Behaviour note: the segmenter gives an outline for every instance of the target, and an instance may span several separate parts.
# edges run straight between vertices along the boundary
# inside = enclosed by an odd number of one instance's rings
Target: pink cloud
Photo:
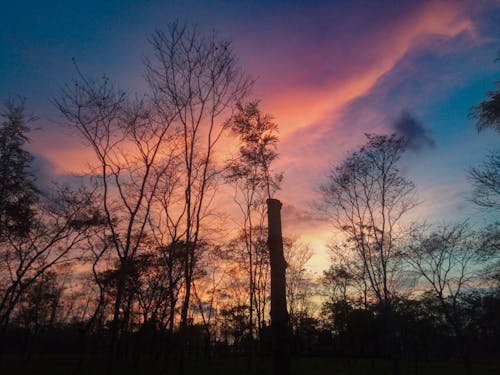
[[[299,44],[292,48],[286,44],[282,51],[280,42],[284,36],[280,34],[274,37],[274,43],[257,54],[258,61],[253,60],[249,61],[260,78],[256,92],[262,95],[264,104],[276,117],[281,126],[281,132],[284,138],[303,126],[304,128],[323,120],[340,109],[352,100],[367,93],[382,75],[390,71],[401,58],[413,47],[426,42],[426,38],[437,35],[447,38],[451,38],[463,32],[475,35],[474,23],[464,13],[464,8],[460,2],[421,2],[419,6],[396,18],[379,25],[377,29],[370,30],[354,37],[347,36],[343,41],[340,36],[325,30],[326,38],[320,43],[316,44],[312,41],[299,40]],[[344,25],[347,29],[352,25]]]

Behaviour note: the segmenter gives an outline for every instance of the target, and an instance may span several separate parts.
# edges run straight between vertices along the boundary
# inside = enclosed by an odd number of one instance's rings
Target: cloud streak
[[[402,5],[399,12],[388,12],[389,6],[382,7],[374,6],[362,9],[355,19],[348,17],[343,21],[333,14],[322,15],[318,23],[309,25],[309,30],[304,31],[305,36],[293,38],[296,32],[287,29],[271,37],[273,41],[269,43],[272,49],[253,47],[258,51],[258,62],[250,58],[249,65],[262,79],[257,91],[263,94],[265,106],[272,110],[280,123],[283,135],[288,136],[298,129],[320,123],[353,100],[368,93],[378,80],[390,71],[403,56],[413,47],[427,43],[425,38],[434,35],[450,38],[464,32],[474,35],[475,31],[474,24],[462,12],[464,8],[455,2],[423,2],[418,5]],[[318,27],[326,26],[329,22],[334,25],[339,22],[338,26],[325,27],[323,37],[318,39]],[[292,33],[292,41],[281,48],[287,32]],[[388,22],[378,22],[374,25],[370,25],[370,20],[375,19],[388,21],[390,16],[394,17]]]

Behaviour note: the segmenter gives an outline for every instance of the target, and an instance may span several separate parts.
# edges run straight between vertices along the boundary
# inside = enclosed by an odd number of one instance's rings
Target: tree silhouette
[[[500,209],[500,151],[494,151],[489,153],[481,164],[470,169],[468,176],[473,188],[471,201],[480,207],[496,210]]]
[[[302,322],[311,317],[312,309],[311,296],[313,293],[313,283],[312,278],[307,268],[307,263],[313,255],[311,248],[306,244],[302,243],[296,238],[284,238],[284,255],[287,267],[286,280],[287,312],[288,310],[291,329],[296,333],[299,333]]]
[[[367,135],[368,143],[347,157],[340,165],[332,169],[327,182],[321,186],[326,212],[332,217],[335,228],[345,235],[349,247],[362,264],[367,283],[379,303],[389,304],[394,295],[401,258],[398,243],[402,235],[402,219],[416,205],[414,184],[401,174],[398,163],[405,149],[406,141],[397,135],[385,136]]]
[[[248,274],[249,308],[249,337],[251,348],[251,366],[254,350],[254,311],[257,307],[257,314],[258,326],[261,327],[261,317],[262,313],[257,296],[258,284],[265,275],[268,258],[263,250],[263,240],[265,236],[264,223],[266,212],[265,200],[273,194],[279,187],[281,180],[281,175],[273,176],[271,170],[271,164],[278,156],[276,150],[278,139],[276,134],[278,126],[273,121],[271,116],[261,114],[257,100],[246,104],[238,103],[236,107],[237,111],[231,120],[229,125],[233,134],[239,138],[239,151],[237,156],[227,163],[225,179],[234,187],[234,194],[233,199],[242,214],[241,235],[239,239],[243,246],[233,246],[233,249],[240,249],[239,253],[243,259],[243,266]]]
[[[123,314],[127,315],[127,308],[123,309],[123,300],[129,268],[134,263],[134,259],[143,244],[152,204],[162,176],[170,166],[170,140],[168,131],[176,114],[164,115],[159,122],[150,111],[144,100],[129,100],[124,92],[118,89],[105,77],[97,81],[90,80],[78,71],[80,77],[70,84],[66,85],[54,102],[69,127],[78,133],[94,153],[95,161],[93,173],[97,176],[96,183],[100,193],[99,198],[110,246],[119,260],[119,266],[108,358],[108,374],[112,373],[113,364],[118,338],[119,322]]]
[[[472,232],[465,223],[457,225],[443,226],[430,231],[430,233],[419,231],[414,232],[410,244],[406,247],[405,254],[407,262],[410,266],[429,288],[439,304],[439,311],[444,317],[446,322],[453,330],[461,346],[461,354],[466,367],[468,368],[470,351],[469,344],[465,336],[465,330],[468,324],[468,316],[464,312],[464,304],[460,303],[466,296],[471,286],[480,284],[484,271],[484,265],[488,263],[495,251],[491,252],[491,249],[483,249],[491,256],[486,256],[482,250],[482,243],[479,239],[478,234]]]
[[[181,337],[179,363],[179,375],[184,372],[184,347],[187,336],[188,314],[191,296],[191,286],[203,221],[206,217],[218,176],[214,167],[214,154],[216,146],[226,128],[225,121],[230,116],[235,106],[246,94],[252,82],[241,70],[229,42],[220,39],[213,33],[207,37],[201,34],[196,27],[189,27],[174,23],[169,25],[166,31],[157,31],[151,35],[150,40],[154,55],[146,64],[146,77],[151,89],[152,100],[158,113],[168,117],[171,113],[175,114],[176,129],[180,135],[180,144],[182,168],[178,176],[183,197],[176,205],[172,205],[165,213],[171,226],[176,227],[172,232],[188,245],[184,261],[184,295],[181,312]]]
[[[0,130],[0,243],[0,334],[4,333],[13,313],[31,288],[58,264],[66,262],[69,256],[83,242],[89,227],[95,225],[95,214],[92,202],[93,192],[84,190],[76,191],[60,186],[55,193],[42,195],[35,185],[35,181],[31,169],[32,155],[24,149],[27,139],[26,134],[29,130],[24,110],[24,100],[17,102],[10,100],[5,103],[5,110],[2,114],[3,120]]]
[[[482,102],[472,107],[469,116],[472,118],[476,119],[476,127],[478,131],[490,128],[500,133],[500,81],[495,82],[496,89],[486,92],[486,99]],[[496,60],[500,62],[500,52]]]
[[[38,203],[35,211],[36,215],[28,232],[21,237],[16,232],[7,234],[5,242],[1,244],[0,249],[2,287],[0,291],[0,329],[5,330],[14,309],[26,291],[41,277],[57,265],[68,261],[72,253],[78,259],[81,255],[76,252],[86,240],[90,228],[99,224],[99,220],[95,213],[92,193],[84,190],[74,191],[62,187],[52,198],[45,198]]]
[[[401,173],[398,163],[407,145],[406,139],[393,135],[387,136],[367,135],[367,144],[347,157],[340,165],[331,170],[328,181],[321,187],[326,211],[332,217],[335,227],[345,236],[346,246],[361,263],[364,271],[356,274],[367,279],[367,284],[374,296],[379,308],[383,329],[381,333],[386,348],[393,359],[394,372],[399,374],[399,348],[397,328],[394,322],[393,303],[402,274],[400,241],[404,233],[403,219],[416,204],[414,193],[415,185]]]
[[[28,124],[31,119],[26,117],[23,98],[17,101],[10,99],[4,103],[4,109],[0,114],[2,121],[0,125],[0,237],[3,237],[6,233],[15,234],[22,236],[27,234],[35,216],[33,205],[37,202],[39,192],[35,185],[35,180],[31,168],[33,156],[24,148],[28,140],[27,135],[30,129]]]
[[[473,191],[471,200],[480,207],[498,210],[500,207],[500,150],[490,151],[486,159],[481,165],[470,168],[468,177],[473,185]],[[487,99],[472,108],[469,116],[476,119],[476,127],[479,132],[485,129],[492,129],[498,133],[500,130],[500,82],[496,82],[497,90],[486,92]],[[500,54],[497,60],[500,61]]]

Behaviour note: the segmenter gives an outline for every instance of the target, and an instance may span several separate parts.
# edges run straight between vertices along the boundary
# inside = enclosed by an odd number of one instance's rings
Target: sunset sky
[[[499,134],[487,130],[478,135],[468,114],[472,105],[479,103],[500,78],[500,62],[494,62],[500,52],[500,0],[447,1],[367,1],[159,1],[116,0],[110,1],[19,1],[3,4],[0,14],[0,99],[18,95],[27,97],[27,108],[39,118],[31,135],[31,149],[37,157],[36,164],[40,180],[56,179],[82,170],[86,162],[82,144],[57,123],[60,119],[50,101],[61,86],[75,76],[73,58],[84,73],[97,77],[107,75],[129,92],[143,91],[143,58],[149,54],[147,35],[175,20],[197,25],[206,32],[215,29],[220,36],[231,41],[245,71],[257,80],[251,97],[261,100],[261,108],[274,116],[280,128],[280,158],[275,169],[285,173],[283,189],[277,196],[283,203],[284,231],[299,236],[311,244],[316,253],[311,266],[324,269],[324,246],[331,234],[328,225],[311,213],[319,185],[324,179],[328,168],[364,142],[364,133],[399,133],[410,138],[410,149],[403,162],[404,173],[415,181],[422,203],[414,213],[415,218],[436,222],[470,220],[481,225],[487,215],[466,202],[470,187],[466,177],[467,168],[480,162],[488,151],[499,145]]]

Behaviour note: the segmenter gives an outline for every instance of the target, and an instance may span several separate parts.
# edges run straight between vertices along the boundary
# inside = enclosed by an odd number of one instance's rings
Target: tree
[[[198,314],[201,319],[201,323],[204,330],[205,346],[205,350],[206,354],[210,354],[212,342],[216,340],[216,333],[217,315],[222,297],[223,292],[222,287],[223,283],[227,277],[228,272],[226,263],[224,265],[225,257],[221,256],[221,252],[219,248],[215,247],[205,251],[202,258],[199,263],[200,270],[197,277],[193,279],[193,294]]]
[[[119,262],[118,274],[111,329],[107,370],[108,374],[112,373],[114,357],[118,339],[118,325],[121,318],[128,314],[127,306],[123,306],[126,282],[135,258],[143,245],[153,200],[159,187],[161,177],[168,171],[172,154],[169,131],[176,114],[164,111],[161,120],[155,117],[143,99],[129,100],[124,92],[118,89],[105,77],[97,81],[90,80],[78,71],[80,77],[64,87],[59,97],[53,101],[69,127],[77,132],[93,151],[95,158],[94,170],[90,172],[97,177],[96,182],[99,190],[100,206],[102,210],[106,227],[106,236]]]
[[[294,238],[284,238],[284,255],[287,267],[286,278],[286,286],[287,310],[289,314],[290,324],[293,332],[298,333],[303,321],[310,317],[311,307],[311,296],[313,293],[312,277],[307,270],[306,265],[312,256],[312,251],[308,245],[299,242]]]
[[[495,82],[496,90],[488,91],[486,94],[486,100],[472,107],[469,116],[472,118],[476,119],[476,127],[479,132],[485,129],[490,128],[500,133],[500,81]],[[496,61],[500,61],[500,52],[498,56]]]
[[[170,230],[176,236],[172,241],[181,240],[188,245],[184,261],[184,295],[181,312],[181,340],[179,362],[179,373],[183,373],[184,359],[184,346],[187,336],[188,312],[190,304],[192,276],[195,268],[196,254],[201,234],[202,222],[206,218],[218,176],[214,163],[215,148],[227,126],[226,119],[230,117],[236,103],[244,98],[252,82],[239,68],[236,57],[229,42],[219,39],[214,33],[205,38],[195,27],[183,26],[175,23],[168,26],[167,32],[157,31],[149,38],[155,58],[146,61],[146,77],[150,87],[152,99],[158,113],[169,117],[171,112],[175,114],[176,129],[180,135],[183,166],[179,178],[183,197],[169,207],[165,213]]]
[[[373,293],[370,292],[369,282],[363,261],[363,259],[357,256],[353,256],[352,247],[349,242],[343,243],[339,241],[330,243],[331,258],[332,264],[323,279],[326,288],[326,295],[330,298],[348,300],[352,303],[361,306],[367,311],[369,306],[373,301]]]
[[[254,311],[257,306],[258,327],[261,327],[261,313],[256,296],[259,281],[263,279],[268,258],[265,253],[263,245],[265,236],[264,223],[266,212],[265,200],[270,197],[279,187],[282,177],[281,175],[272,176],[271,165],[278,155],[276,151],[278,140],[276,133],[278,128],[270,115],[262,115],[259,109],[257,100],[246,104],[237,103],[237,112],[230,121],[231,132],[239,138],[240,145],[238,155],[227,163],[225,179],[234,187],[234,194],[233,199],[240,211],[242,216],[241,235],[238,241],[243,246],[232,246],[238,252],[243,261],[243,266],[248,274],[249,296],[249,337],[251,341],[251,350],[253,355],[254,321]]]
[[[322,305],[322,311],[323,319],[326,320],[327,325],[331,326],[336,334],[344,333],[347,329],[347,316],[352,309],[348,292],[354,278],[342,265],[332,266],[323,272],[323,289],[323,295],[326,297]]]
[[[490,281],[494,289],[500,292],[500,222],[495,222],[481,229],[477,235],[480,239],[479,252],[480,259],[484,259],[488,260],[486,267],[482,271],[482,279]]]
[[[96,218],[92,203],[93,192],[84,190],[76,191],[61,186],[52,197],[48,194],[42,195],[35,185],[35,179],[31,170],[32,155],[24,149],[28,139],[26,134],[29,130],[27,123],[32,119],[25,117],[24,100],[17,101],[9,100],[5,103],[5,111],[0,115],[3,119],[0,129],[0,279],[0,329],[2,333],[7,328],[11,315],[30,288],[57,264],[68,261],[68,257],[79,245],[83,240],[89,227],[95,224]]]
[[[94,195],[86,190],[74,191],[67,188],[61,188],[55,196],[50,199],[46,197],[37,204],[33,209],[35,215],[29,231],[20,237],[16,232],[6,234],[6,241],[0,245],[0,330],[5,330],[11,315],[25,292],[47,272],[59,264],[69,261],[74,253],[74,258],[81,257],[76,252],[86,240],[89,232],[89,228],[99,225],[100,221],[93,204]]]
[[[395,135],[387,136],[367,135],[368,143],[347,157],[341,164],[331,170],[328,181],[321,188],[326,212],[332,217],[335,228],[343,234],[352,253],[362,264],[367,283],[378,303],[389,304],[396,293],[395,289],[400,275],[400,255],[399,242],[404,233],[403,219],[416,204],[414,184],[401,173],[398,163],[406,147],[406,140]]]
[[[473,185],[472,202],[483,208],[488,208],[496,210],[500,208],[500,150],[490,151],[485,161],[481,165],[471,168],[468,176]],[[500,130],[500,82],[496,82],[497,90],[487,92],[487,99],[472,108],[469,116],[476,119],[476,127],[479,132],[485,129],[491,128],[498,133]],[[500,61],[500,54],[497,60]]]
[[[49,271],[40,276],[26,291],[20,300],[18,312],[16,318],[22,327],[26,328],[27,344],[27,358],[30,358],[36,337],[39,331],[54,324],[58,315],[57,313],[61,303],[61,297],[64,290],[64,286],[58,278],[57,272]]]
[[[377,303],[381,315],[383,330],[383,337],[393,361],[395,373],[399,373],[399,350],[397,330],[393,317],[393,301],[396,296],[397,289],[402,277],[400,242],[405,233],[403,218],[416,205],[414,184],[401,173],[398,164],[407,145],[407,139],[394,135],[367,135],[368,143],[347,157],[341,164],[331,170],[328,181],[321,188],[326,211],[331,216],[335,226],[345,237],[346,247],[362,264],[363,272],[357,274],[367,278],[367,283]]]
[[[495,254],[491,249],[483,249],[484,242],[480,241],[478,234],[471,231],[466,224],[437,227],[429,232],[423,231],[415,231],[405,251],[406,261],[423,281],[440,305],[439,313],[444,317],[446,322],[452,329],[462,347],[462,355],[466,366],[468,366],[469,350],[465,335],[465,330],[468,324],[467,315],[463,309],[463,301],[472,288],[481,285],[484,268]]]
[[[500,209],[500,151],[493,151],[488,154],[485,161],[484,161],[478,166],[471,168],[468,176],[473,186],[472,198],[471,201],[480,207],[496,210]]]
[[[490,128],[500,133],[500,82],[496,82],[496,90],[487,92],[487,99],[479,104],[472,108],[471,116],[477,120],[476,125],[478,131],[481,131],[485,129]]]
[[[31,119],[26,117],[23,98],[18,101],[7,100],[4,105],[4,110],[0,115],[2,122],[0,126],[0,239],[8,233],[22,236],[27,234],[32,223],[35,215],[33,206],[38,199],[39,192],[35,185],[35,180],[31,170],[31,164],[34,157],[24,148],[28,140],[26,135],[29,131],[28,123]]]

